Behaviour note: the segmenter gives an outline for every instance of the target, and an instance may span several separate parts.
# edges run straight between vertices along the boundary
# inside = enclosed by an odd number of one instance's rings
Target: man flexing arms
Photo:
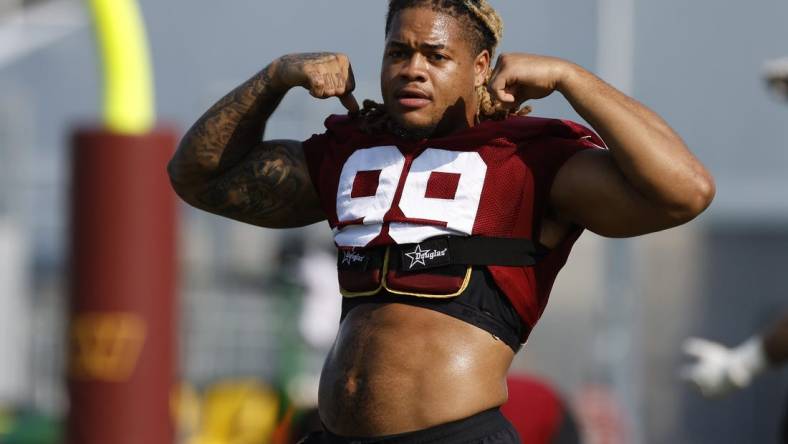
[[[349,58],[336,52],[287,55],[276,60],[209,109],[186,134],[168,169],[178,195],[194,206],[219,215],[269,228],[297,227],[327,219],[334,231],[343,301],[343,321],[320,378],[319,408],[325,431],[308,442],[518,442],[517,434],[497,409],[507,398],[505,378],[512,359],[543,311],[555,277],[583,228],[611,237],[635,236],[672,227],[693,219],[709,205],[715,191],[712,178],[675,133],[659,116],[575,64],[556,58],[524,54],[502,54],[493,67],[491,62],[503,28],[498,14],[483,0],[390,0],[380,81],[384,104],[366,103],[361,111],[352,95],[354,80]],[[306,141],[262,141],[266,122],[289,89],[302,86],[317,98],[338,97],[350,114],[327,119],[327,131]],[[557,90],[603,138],[572,122],[526,117],[520,107],[527,100],[544,98]]]

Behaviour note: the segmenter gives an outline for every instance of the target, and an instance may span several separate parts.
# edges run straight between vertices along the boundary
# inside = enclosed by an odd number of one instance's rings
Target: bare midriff
[[[506,375],[514,355],[510,347],[484,330],[450,316],[424,308],[400,304],[371,304],[355,307],[342,322],[338,336],[324,366],[320,381],[319,406],[321,419],[329,430],[337,435],[371,437],[411,432],[465,418],[503,404],[507,400]]]

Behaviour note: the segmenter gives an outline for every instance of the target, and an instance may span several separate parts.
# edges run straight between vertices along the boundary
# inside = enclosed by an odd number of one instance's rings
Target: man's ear
[[[490,71],[491,56],[490,52],[486,49],[485,49],[477,55],[474,61],[475,77],[475,85],[476,87],[484,85],[488,78]]]

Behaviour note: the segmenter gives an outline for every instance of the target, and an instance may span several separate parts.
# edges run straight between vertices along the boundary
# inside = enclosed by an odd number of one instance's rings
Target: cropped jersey
[[[550,189],[557,170],[573,155],[583,149],[599,149],[604,143],[589,129],[570,121],[529,117],[513,117],[503,121],[488,121],[444,137],[413,141],[386,134],[368,134],[361,131],[358,120],[345,116],[330,116],[325,123],[327,131],[304,142],[303,147],[311,178],[334,234],[334,240],[348,264],[367,260],[364,253],[389,246],[412,245],[441,236],[539,239],[542,220],[548,210]],[[544,253],[534,266],[485,266],[495,283],[506,296],[529,331],[543,313],[556,275],[565,263],[572,246],[583,230],[575,226],[559,246]],[[383,277],[370,274],[366,267],[352,277],[363,286],[344,296],[372,295],[384,288],[393,293],[426,296],[418,291],[397,291],[397,279],[405,287],[419,287],[425,279],[385,268],[391,258],[386,253],[382,267]],[[411,251],[410,260],[440,255],[441,249]],[[439,273],[429,276],[429,280],[449,279]]]

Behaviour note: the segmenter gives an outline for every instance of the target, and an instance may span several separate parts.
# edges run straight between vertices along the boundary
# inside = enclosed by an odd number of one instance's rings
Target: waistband
[[[331,444],[371,444],[375,443],[396,444],[433,444],[442,443],[473,442],[506,429],[513,427],[501,412],[499,408],[493,408],[464,419],[444,424],[418,431],[401,434],[376,437],[345,437],[334,434],[328,431],[324,431],[324,442]]]

